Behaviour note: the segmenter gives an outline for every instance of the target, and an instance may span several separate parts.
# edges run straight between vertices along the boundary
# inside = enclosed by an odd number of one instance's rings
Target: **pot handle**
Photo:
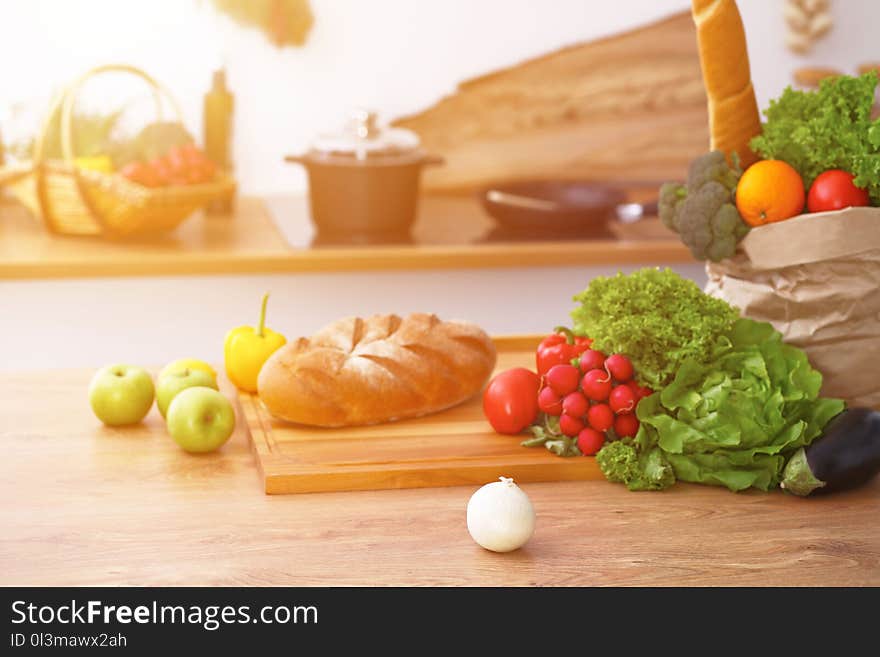
[[[303,165],[307,164],[306,163],[306,159],[304,155],[288,155],[284,157],[284,161],[290,163],[295,163]]]

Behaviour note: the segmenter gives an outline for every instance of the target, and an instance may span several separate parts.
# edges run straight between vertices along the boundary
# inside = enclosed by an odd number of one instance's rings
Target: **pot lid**
[[[312,145],[313,150],[325,154],[354,156],[357,160],[375,156],[397,155],[415,151],[419,146],[419,138],[414,132],[405,129],[380,126],[375,112],[364,109],[356,109],[351,115],[342,132],[319,136]]]

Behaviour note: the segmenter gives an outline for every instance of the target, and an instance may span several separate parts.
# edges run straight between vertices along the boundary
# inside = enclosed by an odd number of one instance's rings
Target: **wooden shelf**
[[[677,239],[671,239],[655,218],[616,228],[619,239],[552,241],[538,239],[512,242],[485,241],[494,224],[470,196],[425,197],[410,243],[377,245],[318,245],[309,220],[307,199],[299,196],[267,199],[240,198],[236,212],[229,216],[194,216],[170,234],[134,241],[108,241],[99,239],[50,235],[24,208],[10,202],[0,205],[0,279],[17,279],[321,272],[636,264],[668,264],[693,262],[690,254]]]

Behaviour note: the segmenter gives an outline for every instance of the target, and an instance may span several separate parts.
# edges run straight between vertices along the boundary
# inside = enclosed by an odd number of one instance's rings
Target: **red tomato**
[[[855,186],[853,182],[854,175],[842,170],[837,169],[824,172],[817,177],[810,188],[807,199],[807,207],[810,212],[820,212],[837,210],[849,207],[868,206],[870,202],[868,192]]]
[[[173,172],[166,158],[156,158],[150,162],[149,165],[155,173],[158,181],[158,186],[163,186],[172,184]]]
[[[185,176],[189,167],[189,163],[181,146],[173,146],[168,152],[165,157],[169,167],[173,174]]]
[[[146,163],[139,161],[134,161],[125,165],[120,171],[123,176],[136,183],[148,187],[154,187],[159,186],[160,182],[154,170]]]
[[[191,163],[201,163],[205,158],[204,154],[194,143],[190,142],[179,146],[179,149],[186,160]]]
[[[495,431],[504,434],[517,434],[533,423],[538,416],[538,404],[537,400],[540,380],[536,374],[524,368],[515,368],[500,373],[490,382],[483,395],[483,410],[485,416]]]
[[[205,180],[205,181],[209,181],[213,179],[217,171],[217,167],[215,163],[211,160],[206,157],[205,156],[199,164],[199,166]]]

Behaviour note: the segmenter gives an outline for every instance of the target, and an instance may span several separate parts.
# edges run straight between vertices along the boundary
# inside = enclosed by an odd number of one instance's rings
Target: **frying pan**
[[[485,210],[504,228],[515,231],[542,231],[562,234],[568,232],[581,236],[612,238],[613,234],[609,225],[610,221],[634,222],[644,216],[656,213],[656,203],[643,204],[627,202],[627,194],[621,189],[595,182],[579,181],[525,180],[491,185],[480,190],[479,197]]]

